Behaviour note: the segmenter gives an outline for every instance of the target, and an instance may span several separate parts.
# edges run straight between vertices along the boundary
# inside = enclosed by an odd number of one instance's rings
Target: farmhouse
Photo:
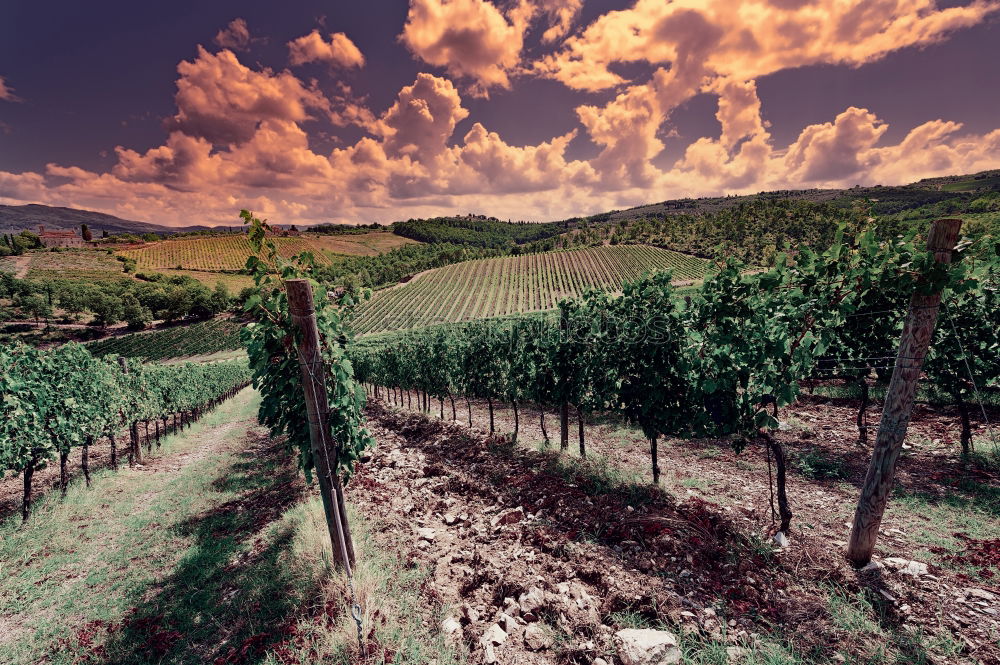
[[[74,231],[46,231],[44,225],[39,225],[39,236],[41,243],[44,247],[83,247],[85,244],[83,238]]]

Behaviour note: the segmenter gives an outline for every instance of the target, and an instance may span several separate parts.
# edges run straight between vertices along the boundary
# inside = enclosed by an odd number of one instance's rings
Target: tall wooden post
[[[298,347],[299,362],[302,373],[303,385],[310,432],[312,456],[323,502],[335,563],[350,570],[355,561],[353,544],[347,519],[342,484],[334,471],[339,453],[339,446],[332,438],[329,426],[329,403],[311,286],[308,280],[295,279],[285,281],[291,319],[293,324],[302,332]]]
[[[569,434],[569,403],[564,401],[560,406],[560,451],[566,451],[568,448]],[[560,328],[563,345],[565,346],[568,339],[568,322],[565,310],[560,310]],[[568,377],[562,377],[564,383],[568,382]]]
[[[914,293],[911,299],[909,313],[901,335],[896,362],[888,389],[871,462],[861,493],[854,520],[846,557],[856,566],[863,566],[870,562],[889,494],[892,488],[895,466],[903,443],[914,402],[921,369],[936,323],[941,296],[939,289],[929,294]],[[926,245],[938,263],[949,264],[959,233],[962,221],[957,219],[945,219],[932,222]]]

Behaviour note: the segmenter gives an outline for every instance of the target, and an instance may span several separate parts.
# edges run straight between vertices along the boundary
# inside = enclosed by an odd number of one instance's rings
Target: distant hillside
[[[158,224],[122,219],[112,215],[87,210],[32,204],[19,206],[0,205],[0,230],[17,232],[23,230],[37,231],[39,225],[44,225],[47,229],[58,230],[78,230],[81,224],[87,224],[95,234],[105,230],[111,233],[121,233],[125,232],[138,233],[154,232],[161,233],[175,230]],[[190,227],[190,230],[208,228],[206,227]]]
[[[845,189],[825,189],[779,190],[748,195],[677,199],[643,205],[623,210],[617,210],[588,217],[592,221],[617,221],[669,214],[696,214],[715,213],[753,201],[770,201],[782,199],[801,200],[816,203],[829,203],[842,208],[849,207],[855,201],[870,201],[875,214],[892,214],[949,200],[963,201],[971,200],[984,193],[1000,191],[1000,169],[972,174],[948,176],[926,179],[902,186],[886,186],[856,187]]]

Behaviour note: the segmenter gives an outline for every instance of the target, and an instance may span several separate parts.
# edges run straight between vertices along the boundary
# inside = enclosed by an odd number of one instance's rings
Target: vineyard
[[[709,265],[707,261],[667,250],[643,246],[605,246],[592,248],[469,261],[429,271],[400,286],[376,292],[372,299],[362,306],[353,325],[356,334],[363,335],[391,330],[502,316],[518,313],[553,309],[561,299],[579,295],[588,289],[619,290],[623,284],[637,278],[647,271],[671,270],[673,279],[691,281],[701,279]]]
[[[33,280],[48,280],[55,279],[89,281],[100,281],[116,279],[124,277],[123,264],[105,251],[82,249],[71,249],[58,251],[37,250],[29,252],[24,256],[28,258],[26,278]],[[13,272],[15,257],[7,257],[1,260],[10,266],[6,267],[0,262],[0,270],[7,270]]]
[[[118,254],[135,260],[139,271],[151,271],[176,268],[199,271],[238,271],[243,269],[252,250],[246,235],[241,233],[229,235],[189,237],[172,240],[163,240],[134,249],[122,250]],[[329,264],[341,255],[372,256],[399,247],[416,242],[387,232],[374,232],[365,234],[324,236],[320,235],[302,235],[294,237],[275,237],[273,240],[281,256],[288,257],[307,251],[313,253],[320,264]]]
[[[0,348],[0,362],[5,369],[0,381],[4,398],[0,405],[0,469],[23,474],[22,520],[28,521],[31,511],[33,474],[51,461],[59,459],[62,493],[67,490],[69,457],[74,448],[82,449],[81,467],[89,485],[88,452],[97,439],[107,437],[112,442],[111,467],[117,468],[116,436],[123,427],[128,431],[129,441],[127,453],[130,465],[142,461],[140,423],[144,431],[147,453],[154,447],[149,428],[153,425],[157,443],[165,431],[174,430],[196,419],[247,384],[249,376],[245,362],[159,366],[144,366],[135,362],[97,359],[80,345],[71,343],[47,352],[21,345]]]
[[[241,349],[240,331],[243,324],[231,319],[216,318],[208,321],[147,332],[129,334],[107,338],[86,344],[88,350],[96,356],[114,355],[151,361],[210,354]]]
[[[329,289],[309,255],[286,259],[265,225],[244,210],[253,256],[246,265],[256,288],[243,305],[248,324],[223,320],[100,341],[95,353],[165,357],[244,346],[248,361],[171,365],[111,362],[72,344],[49,351],[5,346],[0,429],[4,467],[24,477],[23,518],[31,516],[31,477],[58,459],[60,479],[24,529],[5,523],[9,551],[32,552],[0,586],[0,618],[27,592],[13,615],[14,640],[0,639],[0,654],[13,662],[258,663],[554,664],[825,665],[836,662],[986,664],[1000,658],[996,546],[1000,539],[995,471],[1000,459],[981,394],[1000,388],[1000,258],[991,242],[957,242],[957,220],[936,223],[927,238],[838,234],[821,252],[802,246],[764,271],[732,258],[718,265],[643,246],[618,246],[472,261],[431,271],[374,298],[411,293],[391,307],[425,309],[453,323],[407,316],[388,330],[351,338],[356,289]],[[93,489],[66,482],[69,452],[108,438],[114,461],[116,437],[127,439],[128,472],[101,476]],[[249,380],[256,389],[180,455],[146,456],[163,436],[230,397]],[[132,585],[99,609],[88,597],[56,606],[47,598],[85,586],[96,593],[121,584]],[[949,400],[948,407],[912,404],[918,383]],[[853,390],[850,401],[808,394],[831,385]],[[80,560],[99,561],[79,583],[70,575]],[[46,612],[55,615],[31,634],[27,617]],[[885,401],[880,421],[868,421],[874,394]],[[102,564],[125,548],[123,563],[110,575]],[[127,516],[127,529],[115,529],[114,513]]]

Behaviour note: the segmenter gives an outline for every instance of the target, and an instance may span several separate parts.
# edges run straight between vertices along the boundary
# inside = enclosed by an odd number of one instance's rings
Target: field
[[[368,334],[391,330],[552,309],[560,299],[582,293],[587,288],[618,289],[624,282],[635,279],[647,271],[673,269],[675,278],[684,281],[698,280],[704,273],[708,263],[700,259],[666,250],[644,246],[605,246],[559,252],[469,261],[429,271],[402,285],[377,292],[359,313],[354,325],[356,334]]]
[[[252,252],[246,236],[242,234],[202,237],[190,237],[156,242],[140,248],[123,250],[119,254],[136,260],[139,271],[181,268],[186,270],[207,271],[235,271],[243,269],[246,259]],[[386,232],[373,232],[354,235],[304,235],[297,237],[273,237],[282,257],[290,257],[303,251],[311,251],[322,264],[336,260],[337,255],[373,256],[400,246],[417,242]]]
[[[211,288],[215,287],[220,282],[225,285],[232,294],[238,294],[240,290],[253,285],[253,278],[248,275],[219,272],[188,270],[178,270],[171,268],[161,268],[154,271],[171,276],[190,277],[202,283]]]
[[[102,339],[88,344],[87,348],[96,356],[114,354],[126,357],[140,358],[148,361],[204,355],[227,351],[232,351],[243,348],[238,331],[243,327],[240,322],[229,319],[214,319],[186,326],[180,326],[147,332],[136,333]]]
[[[88,281],[116,279],[126,277],[123,271],[123,264],[103,250],[81,249],[70,249],[63,251],[36,250],[19,257],[6,257],[0,260],[0,269],[12,272],[21,271],[25,278],[35,280],[60,279]]]

